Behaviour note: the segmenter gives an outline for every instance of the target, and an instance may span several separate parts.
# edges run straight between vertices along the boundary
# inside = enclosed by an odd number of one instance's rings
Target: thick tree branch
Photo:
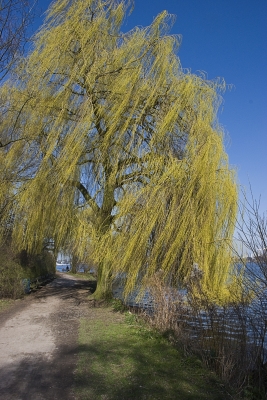
[[[86,201],[93,210],[94,212],[98,212],[99,211],[99,207],[90,195],[85,187],[81,182],[72,180],[71,184],[78,189],[83,196]]]

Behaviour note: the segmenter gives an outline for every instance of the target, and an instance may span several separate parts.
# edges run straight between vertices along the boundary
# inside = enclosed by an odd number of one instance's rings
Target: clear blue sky
[[[177,16],[176,20],[171,33],[182,35],[182,43],[178,54],[180,58],[183,68],[188,68],[194,73],[204,70],[210,80],[222,76],[228,84],[234,85],[233,89],[225,93],[223,106],[220,111],[219,119],[226,132],[225,144],[231,165],[238,170],[238,183],[244,188],[248,190],[250,181],[256,200],[261,194],[261,211],[267,211],[267,186],[266,182],[267,170],[267,0],[135,0],[135,8],[131,15],[126,22],[125,31],[130,29],[137,25],[145,26],[150,24],[155,16],[164,9]],[[50,3],[50,0],[39,0],[38,4],[44,11]]]

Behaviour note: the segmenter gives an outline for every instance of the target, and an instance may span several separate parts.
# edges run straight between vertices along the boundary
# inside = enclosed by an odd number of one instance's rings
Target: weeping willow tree
[[[122,24],[130,8],[125,2],[109,0],[58,0],[50,6],[44,24],[35,37],[33,50],[18,68],[16,82],[8,82],[1,90],[5,112],[0,131],[10,142],[5,155],[5,163],[13,164],[17,153],[28,177],[16,184],[14,212],[14,241],[30,251],[38,251],[46,238],[53,238],[56,248],[71,246],[76,255],[85,261],[87,257],[92,257],[98,262],[98,281],[97,296],[102,296],[109,289],[112,278],[119,271],[127,272],[127,291],[159,269],[163,269],[165,278],[183,282],[189,274],[195,261],[204,272],[204,284],[211,293],[217,291],[225,285],[230,267],[228,245],[232,235],[237,193],[233,173],[229,168],[223,145],[223,134],[216,117],[220,101],[219,91],[224,87],[223,82],[212,82],[182,70],[177,52],[181,38],[167,34],[174,18],[165,11],[158,15],[149,27],[137,28],[122,34]]]

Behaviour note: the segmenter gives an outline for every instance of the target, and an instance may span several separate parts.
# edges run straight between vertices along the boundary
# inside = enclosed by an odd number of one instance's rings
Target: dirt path
[[[93,282],[77,280],[66,274],[60,274],[59,278],[18,303],[13,307],[0,315],[0,400],[42,400],[74,399],[73,388],[74,370],[76,361],[78,325],[80,317],[87,316],[90,311],[87,300],[88,290],[93,288]]]

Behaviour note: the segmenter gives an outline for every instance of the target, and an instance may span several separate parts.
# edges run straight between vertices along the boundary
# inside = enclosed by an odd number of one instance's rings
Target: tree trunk
[[[105,235],[109,230],[112,225],[113,218],[112,214],[112,210],[116,203],[114,197],[114,192],[116,185],[110,178],[107,179],[104,196],[103,203],[98,215],[97,222],[98,228],[101,236]],[[108,299],[112,298],[112,276],[111,269],[109,263],[105,258],[105,253],[102,258],[98,264],[97,271],[97,286],[96,290],[94,294],[94,298],[99,299]],[[108,178],[110,173],[110,172],[107,160],[105,173]]]
[[[97,286],[96,290],[93,295],[96,300],[104,299],[108,299],[112,298],[112,283],[111,274],[110,272],[106,261],[102,261],[99,265],[97,269]]]
[[[73,273],[77,273],[78,265],[78,261],[79,261],[77,256],[74,254],[72,254],[71,261],[71,272]]]

